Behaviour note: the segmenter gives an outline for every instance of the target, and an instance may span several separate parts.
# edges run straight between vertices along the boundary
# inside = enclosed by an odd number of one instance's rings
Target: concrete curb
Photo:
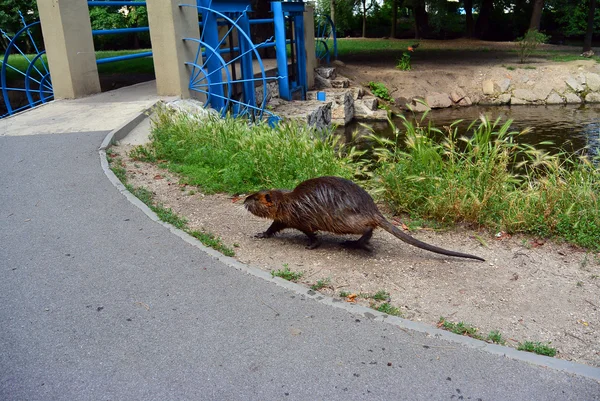
[[[106,149],[118,140],[122,140],[130,131],[151,114],[151,110],[161,102],[159,101],[148,109],[142,112],[130,121],[112,131],[107,135],[99,149],[101,166],[109,180],[129,201],[139,208],[152,220],[162,225],[186,242],[198,248],[226,265],[246,273],[260,278],[318,302],[344,310],[355,315],[360,315],[368,319],[391,324],[399,328],[418,332],[434,338],[440,339],[493,354],[576,375],[582,376],[600,381],[600,368],[593,367],[577,363],[517,350],[510,347],[487,343],[483,341],[459,335],[424,324],[389,315],[364,306],[348,303],[342,300],[321,294],[301,285],[276,277],[261,269],[244,264],[213,249],[205,246],[200,241],[181,230],[160,220],[152,210],[127,190],[121,182],[110,169],[106,156]]]

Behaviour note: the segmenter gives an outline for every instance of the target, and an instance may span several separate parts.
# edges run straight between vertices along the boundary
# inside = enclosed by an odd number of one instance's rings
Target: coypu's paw
[[[253,237],[258,238],[269,238],[273,235],[266,232],[262,232],[257,234]]]
[[[358,240],[353,241],[349,240],[344,242],[341,245],[344,247],[352,249],[361,249],[370,252],[374,251],[373,250],[371,246],[359,240]]]

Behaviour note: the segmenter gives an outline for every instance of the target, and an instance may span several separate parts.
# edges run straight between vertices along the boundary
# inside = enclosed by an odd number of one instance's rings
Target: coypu
[[[420,241],[399,230],[381,214],[370,195],[361,187],[349,180],[338,177],[320,177],[307,180],[299,184],[293,191],[283,190],[266,190],[249,195],[244,202],[245,208],[256,216],[274,220],[271,225],[265,232],[255,235],[260,238],[267,238],[286,228],[293,228],[302,231],[309,239],[308,249],[314,249],[320,245],[316,235],[316,231],[326,231],[338,234],[362,234],[357,241],[346,241],[345,245],[369,250],[368,243],[375,228],[380,227],[409,244],[435,253],[484,261],[484,259],[473,255],[446,250]]]

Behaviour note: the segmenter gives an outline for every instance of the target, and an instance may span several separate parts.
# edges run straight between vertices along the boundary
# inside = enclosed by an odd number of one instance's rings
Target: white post
[[[317,66],[316,54],[314,18],[314,5],[307,3],[305,4],[304,21],[304,32],[306,52],[307,85],[309,90],[314,88],[315,84],[315,69]]]
[[[192,41],[184,41],[183,38],[199,38],[199,27],[198,10],[194,7],[180,7],[182,0],[146,0],[147,6],[157,87],[158,95],[175,96],[186,98],[191,98],[189,87],[191,68],[184,63],[194,61],[199,44]],[[188,0],[188,2],[195,4],[196,0]]]
[[[68,98],[77,98],[96,93],[101,91],[91,30],[88,5],[86,0],[38,0],[38,7],[44,41],[53,87],[55,99]]]

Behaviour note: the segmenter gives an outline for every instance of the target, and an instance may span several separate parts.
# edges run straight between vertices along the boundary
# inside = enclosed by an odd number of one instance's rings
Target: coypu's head
[[[281,200],[282,192],[277,190],[263,190],[250,195],[244,200],[244,205],[247,210],[258,217],[266,218],[274,220],[277,210],[277,203]]]

